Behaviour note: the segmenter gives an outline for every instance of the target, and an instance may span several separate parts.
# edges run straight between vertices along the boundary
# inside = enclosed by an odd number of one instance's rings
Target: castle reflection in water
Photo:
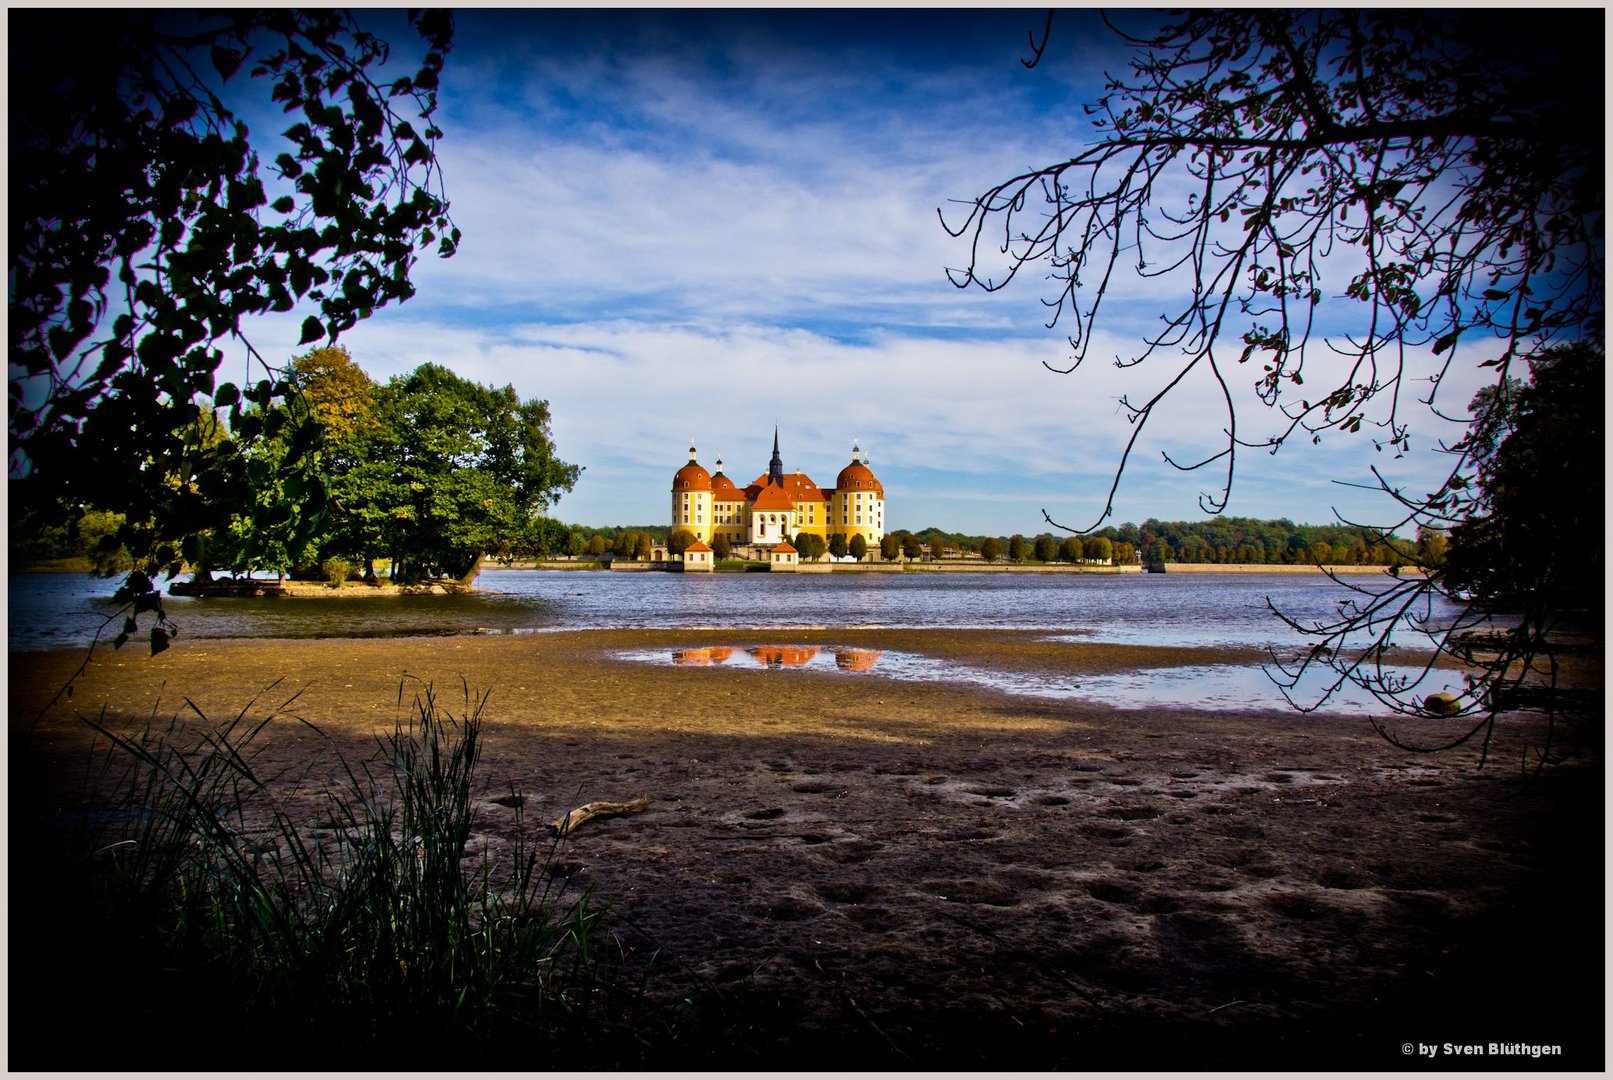
[[[740,650],[733,647],[717,646],[672,650],[671,657],[675,665],[704,667],[724,664],[739,656],[743,665],[775,669],[804,667],[816,660],[826,649],[810,646],[766,645]],[[866,671],[873,667],[881,655],[881,650],[849,647],[833,647],[832,652],[835,667],[848,671]]]

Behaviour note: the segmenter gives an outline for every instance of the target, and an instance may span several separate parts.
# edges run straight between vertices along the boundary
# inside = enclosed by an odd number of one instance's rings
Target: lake
[[[1265,646],[1295,644],[1300,640],[1271,614],[1266,601],[1297,618],[1329,618],[1348,593],[1320,574],[829,574],[825,575],[625,573],[586,571],[490,570],[480,576],[476,595],[278,599],[164,598],[167,610],[185,638],[296,638],[446,635],[479,632],[524,633],[593,628],[933,628],[1042,630],[1125,644]],[[112,608],[109,599],[119,582],[73,574],[20,574],[9,577],[9,646],[14,652],[85,645]]]
[[[1329,619],[1350,592],[1321,574],[831,574],[825,575],[625,573],[494,569],[481,574],[477,595],[269,600],[166,598],[164,603],[182,638],[318,638],[537,633],[579,629],[629,628],[759,630],[905,628],[1020,629],[1057,637],[1125,644],[1293,648],[1304,640],[1270,613],[1269,602],[1296,619]],[[1212,708],[1281,707],[1281,697],[1256,665],[1148,669],[1071,685],[1060,680],[943,669],[925,659],[890,655],[875,669],[886,678],[959,678],[1033,696],[1094,696],[1146,705],[1178,701]],[[85,646],[112,608],[109,598],[119,582],[71,574],[21,574],[9,578],[9,648],[22,651]],[[1351,689],[1330,705],[1330,711],[1362,712],[1373,705],[1368,695]],[[629,656],[628,660],[671,662],[670,654]],[[1369,585],[1383,580],[1378,574],[1352,579]]]

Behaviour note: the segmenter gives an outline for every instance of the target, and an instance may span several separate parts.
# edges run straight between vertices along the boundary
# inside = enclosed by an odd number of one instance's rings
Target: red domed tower
[[[672,532],[687,531],[700,541],[709,543],[712,538],[713,508],[714,493],[712,477],[696,460],[696,448],[691,444],[688,463],[675,473],[672,488]]]
[[[869,468],[866,456],[861,454],[860,447],[854,442],[851,462],[840,471],[831,495],[832,532],[844,535],[849,539],[855,535],[861,534],[871,548],[877,546],[884,535],[884,493],[882,485]]]

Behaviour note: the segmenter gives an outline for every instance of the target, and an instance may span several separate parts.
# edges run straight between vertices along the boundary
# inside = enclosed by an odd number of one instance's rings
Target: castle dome
[[[851,490],[871,490],[883,497],[883,487],[867,466],[858,461],[854,461],[841,470],[836,479],[836,490],[840,492]]]
[[[696,462],[696,449],[691,445],[689,452],[689,462],[676,472],[673,482],[673,490],[702,491],[713,491],[712,479],[709,473]]]

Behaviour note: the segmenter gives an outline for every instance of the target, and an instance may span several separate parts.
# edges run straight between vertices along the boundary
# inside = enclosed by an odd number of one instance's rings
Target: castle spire
[[[772,458],[769,466],[768,479],[770,484],[778,484],[782,487],[783,479],[783,466],[779,448],[779,437],[777,425],[775,428],[775,434]]]

